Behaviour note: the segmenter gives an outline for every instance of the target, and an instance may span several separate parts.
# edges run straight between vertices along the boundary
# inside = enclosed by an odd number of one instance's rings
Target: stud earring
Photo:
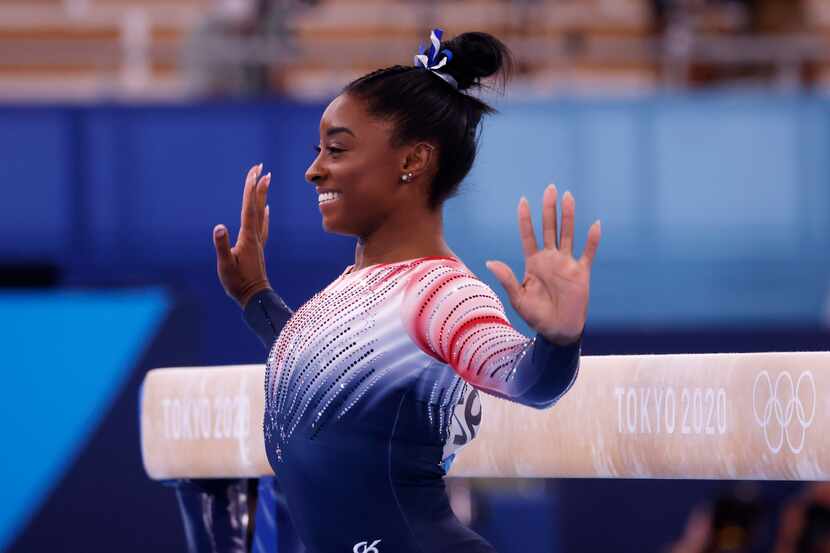
[[[413,176],[414,175],[410,172],[401,176],[401,180],[404,182],[408,182]]]

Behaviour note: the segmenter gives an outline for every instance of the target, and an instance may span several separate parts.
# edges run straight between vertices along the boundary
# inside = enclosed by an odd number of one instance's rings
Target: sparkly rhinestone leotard
[[[457,521],[450,508],[442,480],[458,449],[475,437],[482,415],[478,390],[539,408],[550,406],[574,383],[579,365],[580,343],[565,347],[554,346],[539,334],[529,339],[511,327],[498,296],[457,259],[450,257],[425,257],[393,263],[374,265],[355,271],[352,266],[293,313],[272,290],[259,293],[246,306],[244,318],[269,349],[265,385],[266,402],[264,428],[268,458],[284,490],[291,518],[309,553],[493,552],[492,546]]]

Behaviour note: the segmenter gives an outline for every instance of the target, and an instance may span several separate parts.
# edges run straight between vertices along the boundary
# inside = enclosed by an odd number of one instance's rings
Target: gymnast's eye
[[[346,151],[344,150],[339,148],[333,147],[328,147],[327,150],[332,156],[335,156],[341,152]],[[321,149],[319,146],[315,145],[314,144],[313,149],[318,155],[320,153]]]

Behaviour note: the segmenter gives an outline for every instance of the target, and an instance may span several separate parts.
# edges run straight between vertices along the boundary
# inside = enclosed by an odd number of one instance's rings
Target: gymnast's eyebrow
[[[327,130],[326,133],[327,136],[331,136],[338,133],[344,132],[349,134],[356,138],[356,135],[349,128],[345,127],[332,127]]]

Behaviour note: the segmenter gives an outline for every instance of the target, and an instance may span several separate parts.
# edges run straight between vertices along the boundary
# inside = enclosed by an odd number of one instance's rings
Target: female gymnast
[[[557,189],[549,185],[543,193],[543,246],[538,247],[526,198],[518,202],[518,217],[525,262],[525,276],[520,283],[506,264],[493,260],[486,264],[505,289],[512,306],[537,334],[529,339],[511,327],[498,296],[455,255],[442,236],[442,205],[454,194],[474,163],[480,117],[496,110],[466,92],[481,86],[481,79],[497,75],[508,81],[511,64],[510,52],[502,42],[487,33],[465,33],[441,45],[441,29],[435,29],[429,51],[416,56],[414,66],[396,66],[372,72],[348,84],[326,108],[320,122],[320,144],[305,177],[317,192],[323,228],[328,232],[357,236],[355,263],[293,313],[272,289],[266,275],[263,248],[268,237],[270,173],[262,175],[262,163],[248,171],[243,194],[241,228],[233,248],[224,225],[214,228],[218,275],[226,291],[244,310],[244,318],[269,350],[266,369],[264,431],[268,458],[278,478],[294,526],[307,551],[318,553],[493,552],[492,546],[457,520],[449,505],[443,479],[459,447],[474,438],[482,416],[477,390],[538,408],[551,407],[575,381],[579,362],[581,338],[587,315],[591,266],[601,238],[599,221],[590,226],[584,253],[578,260],[573,255],[575,200],[567,191],[562,198],[561,228],[557,228]]]

